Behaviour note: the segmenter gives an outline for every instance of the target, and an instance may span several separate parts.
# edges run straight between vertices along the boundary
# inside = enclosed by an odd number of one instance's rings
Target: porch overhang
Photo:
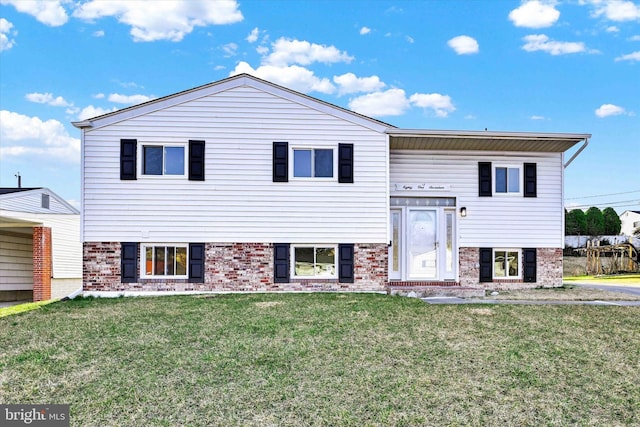
[[[388,129],[389,141],[391,150],[419,150],[442,151],[500,151],[523,152],[564,152],[583,140],[587,142],[591,134],[549,133],[478,131],[439,131],[419,129]]]

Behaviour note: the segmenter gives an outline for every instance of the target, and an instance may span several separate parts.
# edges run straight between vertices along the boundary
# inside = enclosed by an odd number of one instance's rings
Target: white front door
[[[456,275],[457,255],[455,233],[455,208],[407,207],[391,208],[390,218],[391,244],[389,248],[389,280],[426,281],[455,280]]]

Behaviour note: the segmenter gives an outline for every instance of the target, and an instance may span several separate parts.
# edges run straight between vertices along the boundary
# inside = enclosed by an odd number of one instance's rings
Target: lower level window
[[[336,272],[336,246],[293,246],[294,270],[294,277],[306,278],[310,277],[327,278],[333,278],[337,277]]]
[[[499,249],[495,249],[493,255],[493,276],[496,278],[520,278],[520,250]]]
[[[143,245],[142,252],[144,255],[142,272],[144,272],[144,276],[149,277],[159,276],[166,277],[168,276],[180,278],[187,278],[187,265],[188,261],[187,254],[187,245]]]

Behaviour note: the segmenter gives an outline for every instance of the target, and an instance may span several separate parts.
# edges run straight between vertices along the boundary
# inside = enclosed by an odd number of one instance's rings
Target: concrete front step
[[[458,297],[462,298],[481,297],[485,296],[485,290],[480,288],[475,288],[455,286],[398,286],[400,287],[388,286],[388,293],[391,295],[408,296],[421,298],[430,297]]]

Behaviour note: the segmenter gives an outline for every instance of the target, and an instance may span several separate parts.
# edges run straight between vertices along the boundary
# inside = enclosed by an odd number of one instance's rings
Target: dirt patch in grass
[[[417,299],[381,295],[299,294],[256,294],[248,295],[226,295],[215,298],[170,297],[75,300],[0,319],[0,403],[70,403],[72,425],[139,426],[254,426],[277,425],[303,426],[542,425],[634,425],[640,417],[640,345],[640,308],[605,306],[526,306],[428,305]]]

